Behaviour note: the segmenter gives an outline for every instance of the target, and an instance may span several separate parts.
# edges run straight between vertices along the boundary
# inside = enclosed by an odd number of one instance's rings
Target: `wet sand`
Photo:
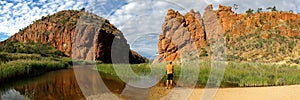
[[[214,95],[213,100],[299,100],[300,98],[300,85],[292,85],[290,86],[286,86],[266,87],[255,87],[235,88],[221,88],[217,90],[215,97]],[[149,93],[148,99],[151,100],[156,100],[160,99],[165,100],[171,99],[172,100],[187,100],[185,99],[194,100],[200,100],[201,97],[202,99],[202,93],[203,95],[205,89],[201,88],[193,89],[189,96],[185,96],[188,95],[181,92],[187,88],[180,88],[166,89],[163,87],[152,87]],[[173,94],[169,95],[167,95],[171,93]],[[170,91],[173,90],[175,91]]]

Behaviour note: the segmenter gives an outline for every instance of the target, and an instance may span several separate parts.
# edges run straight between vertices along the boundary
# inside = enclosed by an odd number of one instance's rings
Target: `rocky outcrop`
[[[213,44],[223,39],[224,43],[227,47],[220,51],[225,52],[230,60],[231,58],[250,61],[258,61],[275,62],[285,60],[285,59],[300,58],[297,47],[300,47],[292,44],[299,44],[298,38],[300,35],[300,15],[288,12],[278,11],[266,12],[246,13],[238,14],[232,11],[232,7],[220,5],[217,10],[213,10],[212,5],[208,5],[205,10],[203,18],[201,16],[199,12],[195,12],[192,10],[183,16],[178,12],[173,10],[169,10],[164,23],[162,26],[162,32],[159,39],[158,46],[158,54],[157,60],[160,61],[167,60],[165,61],[180,59],[180,53],[181,49],[186,47],[187,41],[192,42],[193,46],[197,48],[201,57],[201,50],[208,51],[207,55],[211,57],[212,51],[221,47]],[[284,40],[287,42],[280,43],[278,42]],[[285,56],[287,55],[292,55],[293,57]],[[278,47],[276,50],[273,46]],[[277,55],[279,54],[287,54],[285,55]],[[269,58],[267,59],[259,59],[261,58]],[[289,49],[286,47],[292,47]],[[278,52],[282,50],[282,53]]]
[[[52,15],[49,15],[41,19],[36,21],[32,24],[17,33],[5,41],[12,41],[16,40],[24,43],[32,42],[36,43],[39,42],[43,44],[50,44],[58,50],[62,52],[66,55],[77,59],[90,60],[99,60],[105,63],[111,63],[112,61],[111,55],[113,41],[118,41],[118,46],[123,47],[118,49],[114,51],[125,52],[126,56],[124,57],[118,57],[118,60],[129,60],[126,62],[135,63],[141,63],[145,62],[145,58],[144,58],[137,53],[131,50],[122,32],[114,26],[107,20],[94,14],[85,12],[83,11],[70,10],[66,11],[61,11]]]
[[[199,12],[194,12],[194,10],[192,10],[188,13],[186,15],[182,15],[177,11],[175,12],[174,10],[170,9],[168,12],[167,16],[165,17],[165,21],[162,27],[162,32],[159,38],[158,49],[158,59],[156,59],[160,61],[162,60],[171,61],[175,60],[180,57],[181,51],[184,49],[195,49],[194,46],[197,47],[201,47],[207,44],[205,42],[206,37],[204,29],[202,26],[202,21],[201,16]]]
[[[281,30],[281,32],[276,32],[279,34],[287,36],[295,36],[300,35],[299,25],[300,15],[288,12],[276,11],[269,12],[265,12],[249,13],[250,14],[245,13],[241,14],[237,14],[232,11],[230,6],[227,6],[219,5],[219,9],[214,12],[217,14],[219,20],[222,25],[223,29],[223,33],[228,32],[232,35],[238,36],[243,35],[249,33],[254,33],[271,31],[276,30]]]

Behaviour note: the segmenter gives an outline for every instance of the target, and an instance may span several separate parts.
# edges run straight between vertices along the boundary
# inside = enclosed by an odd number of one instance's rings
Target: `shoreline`
[[[255,99],[264,100],[284,100],[282,99],[289,100],[294,100],[298,98],[299,100],[300,96],[299,94],[300,92],[300,85],[290,85],[286,86],[281,86],[261,87],[247,87],[227,88],[218,88],[217,92],[213,98],[213,100],[257,100]],[[193,89],[188,98],[182,98],[180,97],[184,97],[188,94],[181,93],[179,92],[184,91],[185,87],[176,87],[172,89],[168,89],[168,90],[163,87],[152,87],[149,93],[149,95],[148,99],[150,100],[163,99],[173,99],[177,100],[181,99],[196,100],[202,99],[201,98],[205,90],[209,90],[208,89],[202,88],[197,88]],[[173,94],[169,95],[167,93],[171,93],[171,90]]]

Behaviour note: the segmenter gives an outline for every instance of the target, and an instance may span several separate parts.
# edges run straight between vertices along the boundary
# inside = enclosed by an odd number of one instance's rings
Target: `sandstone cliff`
[[[296,60],[300,60],[300,47],[299,43],[300,29],[300,15],[292,13],[280,11],[265,12],[247,13],[238,14],[232,11],[230,6],[219,5],[218,10],[213,10],[212,5],[206,7],[203,18],[201,17],[199,12],[195,12],[192,10],[183,16],[180,13],[173,10],[169,10],[164,23],[162,26],[162,32],[159,39],[158,48],[158,54],[159,52],[158,60],[166,59],[167,61],[172,60],[180,59],[180,52],[181,48],[184,48],[186,43],[183,41],[191,40],[198,49],[200,57],[209,58],[216,48],[220,48],[217,46],[211,46],[219,39],[223,39],[226,47],[222,52],[225,52],[228,60],[241,61],[278,62],[292,62]]]
[[[2,43],[15,40],[26,43],[31,42],[35,43],[39,42],[43,44],[50,44],[58,50],[62,52],[66,55],[77,59],[92,60],[99,60],[105,63],[111,63],[112,61],[111,54],[113,53],[110,51],[126,52],[124,57],[118,57],[118,60],[130,60],[126,62],[135,63],[141,63],[145,62],[145,58],[144,58],[137,53],[131,50],[122,32],[120,31],[107,20],[94,14],[82,11],[70,10],[66,11],[61,11],[52,15],[49,15],[41,19],[36,21],[32,24],[25,28],[21,30],[7,40]],[[123,48],[113,48],[116,50],[112,50],[112,45],[113,41],[118,41],[118,46]]]
[[[165,22],[162,27],[162,32],[159,38],[158,49],[158,54],[159,52],[158,59],[161,59],[159,60],[165,59],[166,61],[175,60],[180,57],[180,53],[182,48],[186,48],[189,49],[193,47],[189,47],[194,45],[197,47],[202,47],[207,44],[205,43],[206,39],[206,35],[203,27],[202,26],[202,21],[201,16],[199,12],[195,12],[192,10],[188,13],[185,15],[181,15],[178,11],[176,12],[173,10],[169,10],[167,15],[165,18]],[[190,44],[193,43],[195,44]]]

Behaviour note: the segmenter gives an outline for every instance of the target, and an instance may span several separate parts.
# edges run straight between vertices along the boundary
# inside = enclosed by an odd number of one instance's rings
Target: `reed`
[[[289,85],[296,84],[300,84],[300,72],[299,67],[290,65],[282,64],[274,64],[252,63],[245,63],[227,62],[223,65],[227,66],[225,68],[224,74],[221,81],[219,81],[222,87],[251,87],[266,86]],[[196,87],[205,87],[208,80],[211,74],[211,62],[209,61],[199,62],[199,66],[195,67],[188,67],[191,66],[187,64],[181,65],[183,64],[175,64],[174,73],[175,74],[174,81],[181,85],[185,85],[190,86],[194,83],[196,83]],[[134,72],[138,75],[148,75],[151,71],[150,67],[156,73],[165,73],[165,63],[153,65],[145,64],[136,64],[130,65],[120,64],[115,67],[121,67],[130,66]],[[136,79],[137,77],[129,75],[129,70],[120,70],[123,76],[118,76],[115,71],[112,64],[97,64],[97,70],[101,73],[105,74],[109,77],[116,80],[120,80],[120,77],[124,77],[130,79]],[[166,78],[164,74],[160,82],[164,82]],[[194,81],[196,77],[196,82]],[[180,77],[180,82],[179,80]]]
[[[12,61],[5,63],[0,64],[0,81],[4,81],[12,78],[25,77],[29,77],[39,75],[45,72],[55,70],[66,68],[70,65],[66,62],[59,61],[41,60],[14,60],[16,61]]]

